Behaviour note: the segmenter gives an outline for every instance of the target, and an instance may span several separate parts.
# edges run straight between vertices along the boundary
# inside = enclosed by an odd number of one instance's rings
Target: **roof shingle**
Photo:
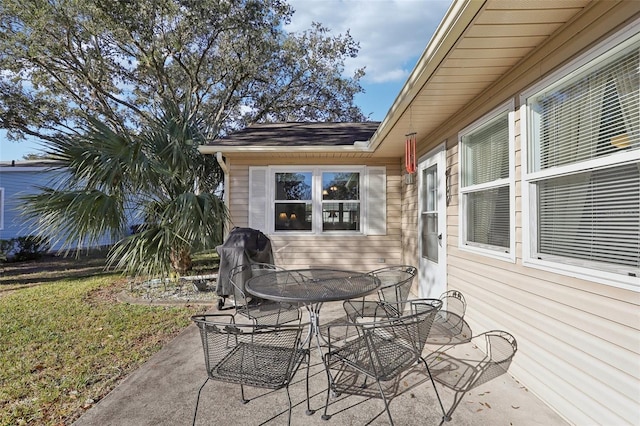
[[[244,129],[214,141],[208,145],[234,147],[249,146],[337,146],[352,145],[358,141],[368,141],[377,129],[380,122],[370,122],[348,123],[296,122],[255,124]]]

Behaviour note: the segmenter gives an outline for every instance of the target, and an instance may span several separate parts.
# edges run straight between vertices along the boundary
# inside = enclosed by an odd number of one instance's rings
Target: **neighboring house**
[[[23,202],[19,199],[23,196],[39,192],[38,187],[53,186],[65,170],[54,167],[57,163],[46,160],[25,160],[25,161],[0,162],[0,239],[8,239],[36,234],[35,224],[26,222],[20,213]],[[62,248],[57,236],[52,236],[52,243],[51,250],[56,250]],[[107,245],[113,243],[106,234],[96,245]]]
[[[328,265],[366,271],[388,264],[414,264],[420,269],[415,292],[421,297],[435,297],[448,288],[462,291],[468,302],[467,317],[474,332],[503,328],[517,337],[519,349],[509,372],[572,424],[640,424],[640,1],[581,1],[454,1],[382,124],[309,124],[304,132],[289,124],[258,126],[200,148],[203,153],[216,154],[227,174],[225,191],[233,225],[259,228],[271,238],[277,262],[287,267]],[[416,132],[418,161],[416,174],[405,172],[405,139]],[[347,127],[351,133],[350,141],[333,137]]]
[[[22,236],[34,235],[35,231],[33,224],[27,224],[20,215],[21,196],[38,192],[37,187],[50,185],[52,181],[60,172],[52,169],[55,163],[44,160],[30,160],[26,161],[0,162],[0,239],[9,239]]]

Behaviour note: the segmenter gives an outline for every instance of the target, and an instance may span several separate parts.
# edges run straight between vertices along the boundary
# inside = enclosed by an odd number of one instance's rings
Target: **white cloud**
[[[366,67],[365,81],[372,83],[399,82],[404,81],[412,69],[418,56],[422,53],[433,33],[442,19],[451,2],[450,0],[289,0],[289,4],[296,10],[291,23],[285,28],[289,31],[302,31],[309,28],[313,21],[319,22],[331,30],[332,35],[343,34],[348,30],[354,39],[360,43],[360,50],[357,58],[347,60],[345,64],[345,73],[350,76],[356,68]]]

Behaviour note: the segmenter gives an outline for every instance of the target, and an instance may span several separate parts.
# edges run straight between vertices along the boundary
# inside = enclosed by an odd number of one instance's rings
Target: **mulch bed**
[[[9,262],[0,264],[0,293],[47,283],[63,279],[78,278],[106,273],[106,251],[95,251],[87,253],[83,253],[78,256],[45,255],[36,260],[20,262]],[[210,271],[206,278],[197,282],[202,290],[198,290],[193,281],[188,279],[165,283],[160,280],[143,281],[139,280],[129,280],[123,277],[119,286],[122,290],[117,296],[118,300],[129,303],[158,304],[183,304],[187,303],[210,304],[216,304],[218,299],[215,291],[217,271]],[[104,297],[113,298],[113,293]]]

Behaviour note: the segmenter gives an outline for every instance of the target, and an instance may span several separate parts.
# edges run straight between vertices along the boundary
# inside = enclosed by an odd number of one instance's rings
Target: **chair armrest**
[[[511,360],[517,351],[517,342],[514,336],[505,331],[499,330],[490,330],[479,335],[476,337],[484,336],[486,343],[487,354],[489,357],[491,362],[496,363],[503,363]]]
[[[383,302],[360,299],[353,300],[348,300],[342,303],[347,317],[350,322],[355,323],[357,322],[358,318],[366,318],[370,321],[371,317],[374,321],[380,319],[386,319],[390,318],[389,312],[387,310],[386,306],[387,304]]]

